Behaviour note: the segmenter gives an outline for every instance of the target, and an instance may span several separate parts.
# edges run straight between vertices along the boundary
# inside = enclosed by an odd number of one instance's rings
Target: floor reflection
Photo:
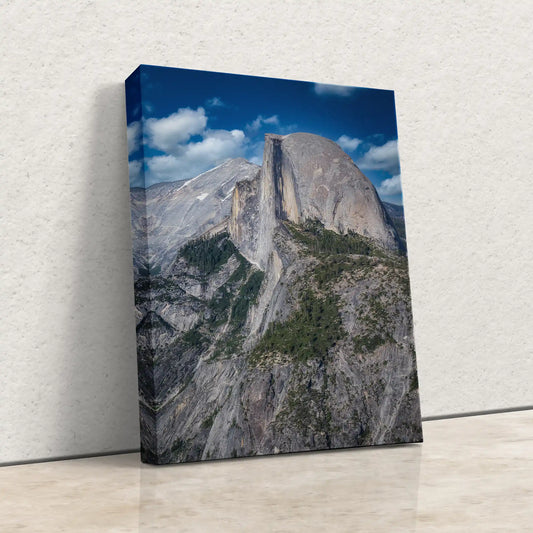
[[[428,422],[424,424],[424,444],[381,447],[187,464],[159,467],[139,464],[139,454],[119,455],[0,468],[0,531],[63,532],[99,533],[104,532],[246,532],[281,531],[400,532],[530,531],[533,520],[532,496],[533,462],[533,413],[526,411]]]
[[[329,451],[156,467],[144,464],[141,471],[139,532],[164,531],[302,531],[307,530],[368,531],[371,523],[371,531],[414,531],[415,527],[421,452],[421,445],[408,445]]]

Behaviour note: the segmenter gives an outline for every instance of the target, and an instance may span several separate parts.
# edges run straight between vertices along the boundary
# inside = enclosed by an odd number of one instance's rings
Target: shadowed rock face
[[[336,143],[320,136],[307,133],[296,133],[285,136],[266,134],[263,164],[260,174],[253,182],[239,183],[235,190],[229,229],[233,239],[247,258],[265,269],[272,251],[272,234],[279,221],[289,221],[299,225],[309,219],[316,219],[323,223],[325,228],[342,234],[352,231],[374,240],[388,250],[398,250],[400,243],[398,236],[381,202],[373,185]]]

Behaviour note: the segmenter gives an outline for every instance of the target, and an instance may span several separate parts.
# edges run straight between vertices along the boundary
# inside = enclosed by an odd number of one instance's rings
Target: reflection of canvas
[[[142,459],[147,462],[166,463],[382,444],[422,441],[421,426],[397,146],[393,92],[176,69],[141,66],[126,81],[141,422]]]

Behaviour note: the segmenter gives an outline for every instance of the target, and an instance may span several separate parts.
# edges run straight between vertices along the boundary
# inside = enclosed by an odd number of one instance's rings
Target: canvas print
[[[421,441],[422,437],[394,97],[391,91],[141,65],[126,81],[127,116],[140,407],[142,461],[158,464]]]

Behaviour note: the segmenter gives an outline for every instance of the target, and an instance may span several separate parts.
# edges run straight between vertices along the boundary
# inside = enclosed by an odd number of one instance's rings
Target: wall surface
[[[174,2],[123,1],[41,2],[22,0],[2,3],[0,111],[0,301],[2,305],[0,343],[0,462],[16,461],[138,448],[137,395],[123,81],[139,63],[154,64],[391,89],[395,89],[423,412],[424,417],[533,405],[533,342],[532,338],[533,220],[532,211],[533,79],[532,2],[441,1],[437,2],[368,1]]]

